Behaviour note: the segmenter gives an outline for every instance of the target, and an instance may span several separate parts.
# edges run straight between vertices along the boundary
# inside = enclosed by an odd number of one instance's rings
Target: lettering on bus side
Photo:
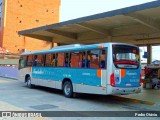
[[[89,76],[90,76],[90,73],[82,73],[82,75]]]
[[[69,74],[63,74],[63,77],[71,78],[71,75]]]

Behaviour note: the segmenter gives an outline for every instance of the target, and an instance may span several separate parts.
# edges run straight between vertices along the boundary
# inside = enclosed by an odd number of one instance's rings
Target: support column
[[[51,47],[49,48],[53,49],[51,48],[58,46],[58,44],[54,42],[54,39],[52,39],[51,43]]]
[[[152,45],[147,45],[147,54],[148,52],[147,64],[151,64],[152,60]]]

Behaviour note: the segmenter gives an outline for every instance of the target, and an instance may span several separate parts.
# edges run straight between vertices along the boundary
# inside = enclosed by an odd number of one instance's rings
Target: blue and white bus
[[[95,44],[87,45],[76,44],[72,45],[58,46],[48,50],[37,51],[33,52],[26,52],[21,54],[19,62],[19,69],[20,73],[18,79],[26,83],[29,88],[35,85],[48,87],[63,90],[64,95],[67,97],[72,97],[74,93],[78,93],[101,94],[105,95],[114,94],[124,94],[139,93],[141,90],[141,74],[139,49],[137,46],[121,43],[103,43],[99,44]]]

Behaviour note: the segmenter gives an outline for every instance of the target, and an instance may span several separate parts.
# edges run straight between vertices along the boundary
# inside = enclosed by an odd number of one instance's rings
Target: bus
[[[98,94],[107,95],[126,94],[139,93],[141,90],[141,78],[140,55],[139,48],[133,45],[122,43],[102,43],[98,44],[90,44],[88,45],[78,44],[59,46],[53,48],[48,50],[44,50],[32,52],[25,52],[20,55],[19,66],[19,80],[24,82],[28,87],[39,86],[43,86],[62,90],[65,97],[73,97],[74,93],[79,93]]]

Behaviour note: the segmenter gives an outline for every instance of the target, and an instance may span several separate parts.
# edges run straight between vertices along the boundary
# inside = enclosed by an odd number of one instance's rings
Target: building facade
[[[51,24],[59,22],[59,14],[60,4],[60,0],[11,0],[0,0],[0,47],[6,48],[11,54],[18,54],[25,50],[28,51],[33,51],[37,50],[48,49],[51,47],[51,43],[31,38],[18,35],[18,31],[35,28],[35,27],[44,26],[48,24]]]

